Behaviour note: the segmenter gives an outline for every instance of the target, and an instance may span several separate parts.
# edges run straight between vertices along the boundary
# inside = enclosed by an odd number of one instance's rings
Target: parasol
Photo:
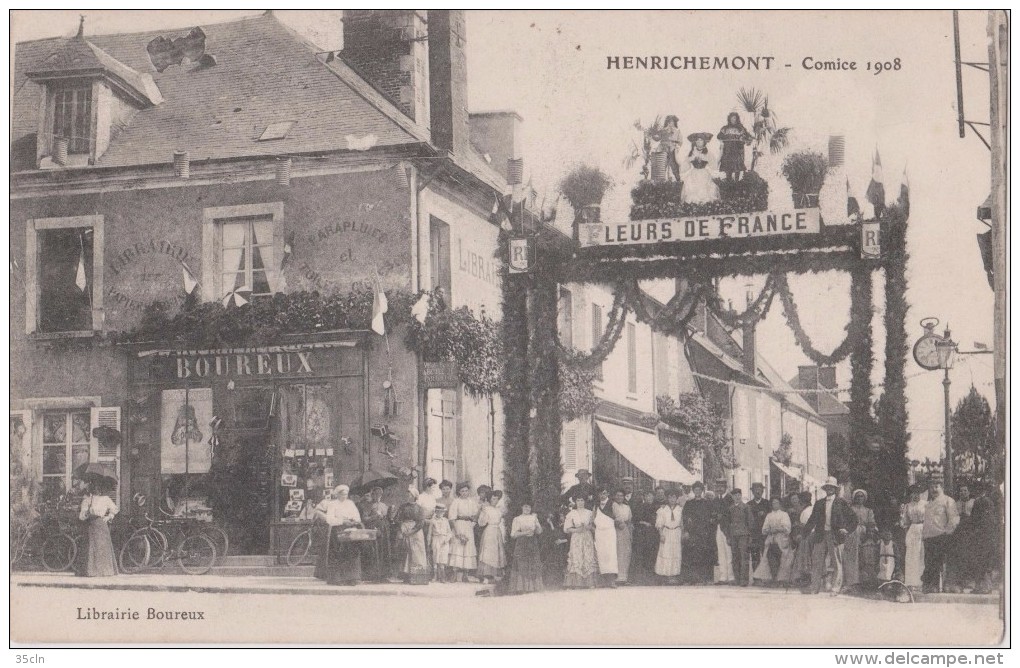
[[[99,462],[90,462],[81,465],[74,470],[73,476],[87,482],[99,481],[114,486],[119,482],[114,467],[111,463]]]
[[[352,493],[363,495],[369,492],[375,487],[387,488],[397,483],[398,479],[394,475],[369,469],[356,478],[351,484]]]

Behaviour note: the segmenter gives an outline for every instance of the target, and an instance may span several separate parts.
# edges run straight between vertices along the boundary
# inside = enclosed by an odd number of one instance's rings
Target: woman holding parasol
[[[79,519],[86,523],[87,544],[84,559],[77,575],[87,577],[112,576],[118,573],[109,524],[120,510],[110,496],[117,485],[116,475],[107,464],[93,463],[81,467],[76,476],[82,480],[86,488],[86,493],[82,500],[79,511]]]

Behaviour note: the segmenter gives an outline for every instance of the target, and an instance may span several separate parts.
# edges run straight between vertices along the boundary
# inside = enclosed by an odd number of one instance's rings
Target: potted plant
[[[782,151],[788,144],[792,127],[778,127],[775,111],[769,107],[768,96],[756,88],[740,88],[737,97],[740,104],[746,112],[753,115],[752,131],[753,137],[752,159],[749,171],[754,171],[758,161],[764,154],[764,150],[766,146],[773,155]]]
[[[790,184],[793,194],[794,206],[800,208],[818,205],[818,197],[827,173],[828,165],[826,158],[820,152],[808,151],[801,151],[787,155],[782,166],[782,172]]]
[[[571,170],[561,181],[559,185],[560,192],[567,200],[575,212],[575,224],[597,222],[600,218],[600,205],[605,195],[613,185],[612,179],[599,168],[586,165],[579,165]]]

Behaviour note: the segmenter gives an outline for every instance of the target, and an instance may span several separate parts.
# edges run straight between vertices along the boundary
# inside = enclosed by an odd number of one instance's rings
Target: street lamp
[[[938,368],[944,370],[943,386],[944,390],[944,416],[945,424],[944,428],[946,453],[945,474],[945,485],[948,493],[954,493],[953,480],[953,458],[951,434],[950,389],[951,384],[949,370],[953,367],[957,349],[957,343],[951,340],[951,333],[947,326],[942,338],[935,341],[935,345],[938,361]]]

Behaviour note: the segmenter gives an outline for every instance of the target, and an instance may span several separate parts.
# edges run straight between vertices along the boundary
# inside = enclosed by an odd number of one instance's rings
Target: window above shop
[[[79,336],[86,335],[102,328],[103,298],[103,216],[74,217],[30,220],[27,225],[26,254],[26,332],[40,336],[63,335]]]
[[[283,230],[283,203],[267,203],[227,207],[208,208],[204,210],[203,240],[203,269],[202,276],[203,296],[206,301],[220,301],[228,305],[241,305],[251,300],[270,296],[283,290],[281,278],[284,239]]]

